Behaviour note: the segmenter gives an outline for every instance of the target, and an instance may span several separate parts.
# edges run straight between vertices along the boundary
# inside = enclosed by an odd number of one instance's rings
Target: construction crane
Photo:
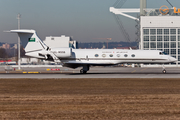
[[[119,27],[119,28],[121,31],[123,35],[126,40],[126,41],[130,42],[130,37],[128,33],[126,31],[120,18],[120,17],[114,14],[113,15],[114,17]],[[117,8],[121,8],[126,2],[128,0],[117,0],[113,6],[113,7]]]
[[[112,40],[112,38],[94,38],[96,39],[107,40],[107,50],[108,48],[108,40]]]

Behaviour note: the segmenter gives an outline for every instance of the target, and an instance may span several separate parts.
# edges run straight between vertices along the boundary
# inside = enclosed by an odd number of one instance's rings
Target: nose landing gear
[[[163,67],[162,73],[165,74],[166,74],[166,72],[164,64],[163,64],[162,68]]]
[[[164,68],[162,72],[162,73],[166,74],[166,70]]]

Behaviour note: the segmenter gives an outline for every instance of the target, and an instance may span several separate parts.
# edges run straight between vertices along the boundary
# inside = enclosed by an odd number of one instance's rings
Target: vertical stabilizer
[[[22,44],[23,46],[24,48],[25,46],[25,51],[26,53],[31,52],[38,51],[49,48],[40,40],[40,39],[37,35],[35,30],[11,30],[10,32],[14,33],[18,33],[19,36]]]

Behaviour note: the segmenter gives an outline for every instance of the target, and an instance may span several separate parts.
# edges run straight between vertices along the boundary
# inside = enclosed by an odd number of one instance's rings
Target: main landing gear
[[[89,65],[84,65],[82,69],[80,71],[81,74],[86,74],[87,72],[88,70],[89,72]]]

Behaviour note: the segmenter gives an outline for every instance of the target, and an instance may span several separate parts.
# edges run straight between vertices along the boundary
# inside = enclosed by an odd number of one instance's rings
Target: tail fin
[[[48,49],[48,45],[47,47],[40,39],[37,35],[35,30],[25,30],[19,29],[21,30],[11,30],[10,32],[14,33],[18,33],[18,35],[20,38],[21,42],[23,46],[24,48],[25,46],[25,51],[26,53],[30,52],[39,51],[44,49]]]

